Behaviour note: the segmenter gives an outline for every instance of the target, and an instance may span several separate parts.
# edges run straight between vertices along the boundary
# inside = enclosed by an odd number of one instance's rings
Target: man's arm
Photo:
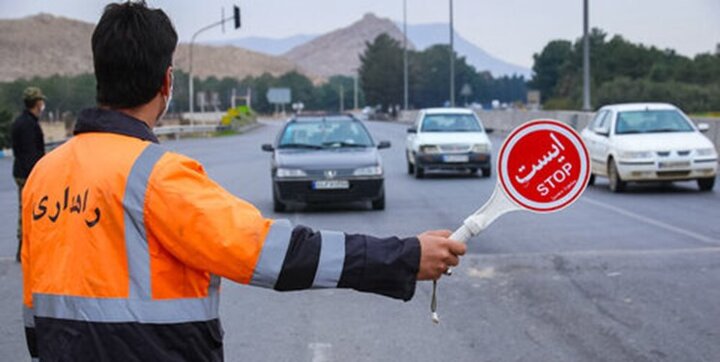
[[[450,265],[456,264],[458,251],[450,247],[451,243],[447,238],[448,232],[422,235],[418,238],[377,238],[366,235],[353,235],[328,231],[316,231],[302,226],[292,227],[288,221],[265,219],[254,206],[233,196],[207,177],[199,164],[189,159],[173,154],[166,154],[153,172],[148,188],[147,203],[148,227],[161,244],[177,257],[193,267],[226,277],[237,282],[281,290],[338,287],[376,293],[405,300],[410,299],[414,292],[416,279],[435,279]]]

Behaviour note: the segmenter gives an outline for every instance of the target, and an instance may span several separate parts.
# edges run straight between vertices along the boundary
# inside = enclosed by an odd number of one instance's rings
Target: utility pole
[[[449,0],[450,16],[449,26],[450,28],[450,91],[450,106],[455,107],[455,67],[454,60],[455,62],[454,49],[454,37],[453,14],[453,0]]]
[[[189,73],[189,110],[191,114],[194,112],[194,96],[193,63],[193,46],[198,35],[205,31],[222,25],[224,30],[224,22],[230,20],[234,20],[234,25],[235,29],[241,28],[240,9],[238,6],[233,6],[233,15],[227,18],[221,15],[221,20],[204,27],[195,32],[191,38],[189,46],[189,67],[188,65]],[[224,11],[222,13],[224,16]]]
[[[583,111],[591,111],[590,96],[590,63],[589,46],[590,48],[588,31],[589,25],[589,5],[588,7],[589,0],[584,0],[584,6],[583,17],[584,21],[583,30]]]
[[[358,87],[358,76],[357,71],[355,72],[354,81],[353,107],[354,111],[359,109],[359,101],[358,96],[359,98]]]
[[[340,104],[339,105],[340,113],[344,113],[344,88],[343,84],[340,84],[339,101]]]
[[[404,62],[404,110],[408,111],[409,95],[409,91],[408,66],[407,35],[407,0],[403,0],[403,34]]]

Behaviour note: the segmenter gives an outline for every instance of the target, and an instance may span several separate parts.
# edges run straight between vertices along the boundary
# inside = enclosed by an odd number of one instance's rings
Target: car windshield
[[[317,118],[319,119],[304,119],[300,121],[293,122],[287,125],[280,139],[278,148],[304,148],[311,149],[336,148],[369,147],[373,145],[372,141],[370,136],[362,124],[356,121],[345,119]]]
[[[626,134],[673,132],[692,132],[693,128],[683,116],[677,110],[647,110],[643,111],[628,111],[619,113],[617,119],[615,133],[619,135]]]
[[[471,114],[431,114],[424,117],[421,130],[423,132],[481,132],[482,128],[476,118]]]

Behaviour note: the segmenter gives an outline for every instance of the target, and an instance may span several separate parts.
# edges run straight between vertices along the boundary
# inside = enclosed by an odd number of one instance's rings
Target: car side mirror
[[[379,149],[386,149],[391,147],[391,142],[389,141],[380,141],[377,147]]]
[[[710,129],[709,124],[705,123],[702,123],[698,124],[698,130],[701,132],[706,132]]]
[[[411,127],[407,129],[407,133],[409,134],[413,134],[417,133],[417,128],[413,127]]]
[[[272,152],[274,151],[274,147],[270,144],[263,144],[261,147],[263,151],[268,152]]]
[[[609,135],[609,131],[607,130],[600,129],[596,129],[594,132],[599,135],[604,137],[608,137]]]
[[[485,133],[490,134],[494,133],[495,131],[495,129],[493,128],[485,128]]]

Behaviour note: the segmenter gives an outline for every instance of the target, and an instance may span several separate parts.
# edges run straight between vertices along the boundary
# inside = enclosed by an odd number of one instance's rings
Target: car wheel
[[[614,160],[610,159],[608,168],[609,188],[612,192],[623,192],[626,186],[626,182],[621,180]]]
[[[490,167],[485,167],[487,168],[482,168],[482,177],[486,178],[490,177],[492,172]]]
[[[697,179],[698,186],[701,191],[711,191],[714,187],[715,182],[715,178],[713,177],[711,178],[705,178]]]
[[[590,186],[594,185],[595,181],[595,175],[591,173],[589,178],[588,181],[588,185]]]
[[[425,172],[424,168],[419,166],[420,165],[415,165],[414,170],[414,172],[415,178],[419,179],[424,178],[425,174]]]
[[[385,208],[385,196],[383,192],[383,195],[379,198],[377,199],[372,201],[372,209],[375,210],[384,210]]]
[[[414,165],[410,162],[410,158],[408,154],[406,152],[407,169],[407,173],[410,175],[414,174]]]
[[[469,168],[470,175],[471,174],[476,174],[478,170],[477,168]]]
[[[286,205],[280,201],[274,191],[273,193],[273,210],[276,212],[282,212],[286,211]]]

